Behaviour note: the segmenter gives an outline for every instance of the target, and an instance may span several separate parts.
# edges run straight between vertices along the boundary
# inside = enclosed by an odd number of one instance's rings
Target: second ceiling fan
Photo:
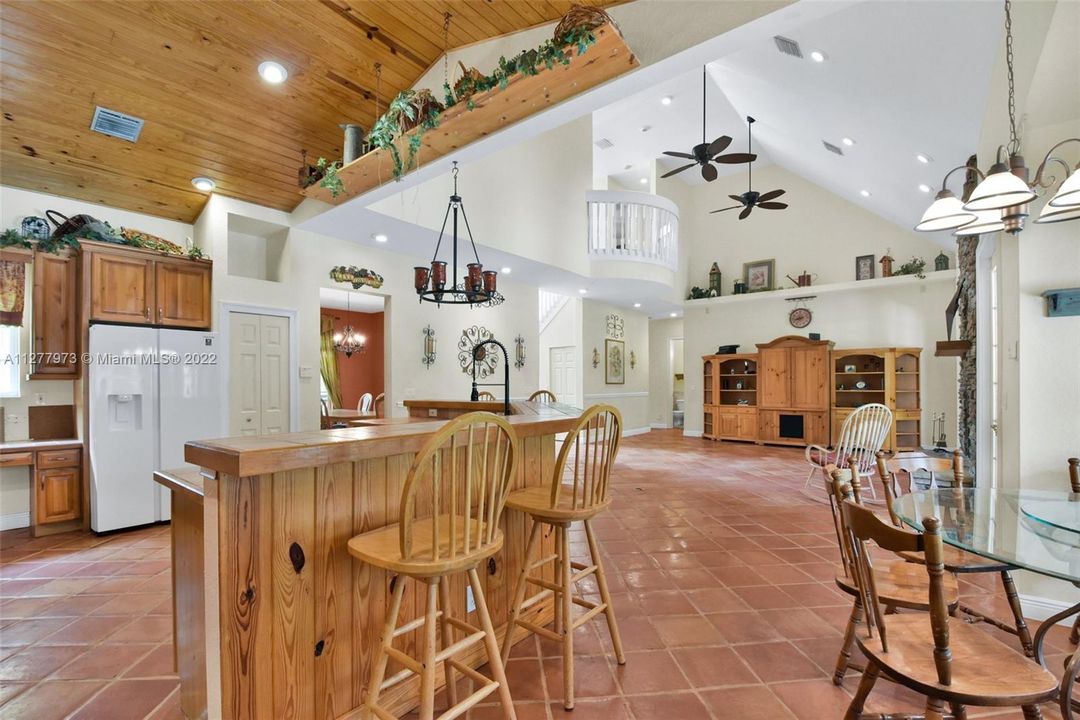
[[[762,194],[752,190],[752,162],[748,162],[748,191],[740,195],[729,195],[730,198],[740,204],[712,211],[709,214],[722,212],[733,209],[743,208],[738,217],[742,220],[749,216],[754,208],[758,207],[763,209],[778,210],[786,209],[788,205],[783,202],[775,202],[775,199],[785,194],[786,190],[776,189]],[[752,148],[752,125],[756,120],[747,115],[748,129],[748,149]],[[756,155],[751,156],[756,159]]]
[[[660,177],[665,178],[672,176],[697,165],[701,165],[701,175],[707,181],[711,182],[717,178],[718,172],[713,163],[734,164],[748,163],[756,159],[756,155],[749,153],[738,153],[720,154],[732,143],[732,138],[724,134],[710,143],[706,142],[706,108],[707,72],[703,65],[703,77],[702,142],[692,148],[690,153],[671,151],[664,151],[664,155],[694,161],[672,170]]]

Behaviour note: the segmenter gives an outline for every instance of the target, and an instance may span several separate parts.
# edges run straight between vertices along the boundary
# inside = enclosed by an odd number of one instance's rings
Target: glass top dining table
[[[996,489],[978,487],[965,489],[938,488],[913,492],[897,499],[893,508],[903,522],[919,530],[923,530],[923,520],[929,516],[940,519],[943,542],[950,545],[1030,571],[1080,584],[1080,495],[1064,491]]]

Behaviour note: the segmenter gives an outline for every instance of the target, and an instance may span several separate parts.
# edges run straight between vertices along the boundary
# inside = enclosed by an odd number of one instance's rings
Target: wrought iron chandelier
[[[1057,162],[1064,170],[1064,180],[1056,193],[1044,206],[1035,222],[1041,224],[1080,219],[1080,164],[1071,169],[1065,161],[1052,155],[1061,146],[1070,143],[1080,143],[1080,138],[1067,138],[1051,147],[1036,171],[1034,179],[1029,182],[1029,171],[1021,154],[1021,142],[1016,129],[1011,1],[1005,0],[1006,59],[1008,78],[1008,110],[1011,140],[998,148],[996,161],[985,175],[976,168],[963,166],[950,170],[944,178],[941,189],[914,229],[921,231],[955,230],[954,235],[959,236],[1004,231],[1014,234],[1021,232],[1030,213],[1030,202],[1057,183],[1057,178],[1046,174],[1047,166]],[[964,200],[959,199],[946,186],[950,176],[961,168],[974,172],[981,180]]]
[[[348,359],[354,354],[362,354],[366,352],[366,340],[365,336],[356,332],[351,323],[347,321],[345,326],[341,331],[337,332],[333,335],[333,342],[334,350],[343,353]],[[351,314],[351,294],[347,293],[347,308]]]
[[[421,302],[433,302],[437,304],[457,304],[477,306],[494,306],[502,303],[504,298],[497,290],[497,272],[484,269],[479,260],[472,234],[457,187],[458,166],[455,160],[452,171],[454,186],[430,266],[414,266],[414,277],[415,289]],[[464,223],[475,262],[466,263],[466,272],[460,283],[456,282],[458,275],[458,244],[459,238],[458,225],[459,213]],[[452,214],[452,260],[450,277],[454,282],[448,285],[446,261],[438,260],[441,244]]]

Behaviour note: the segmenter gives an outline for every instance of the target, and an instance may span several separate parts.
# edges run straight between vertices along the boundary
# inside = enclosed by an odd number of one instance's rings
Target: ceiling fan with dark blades
[[[706,108],[707,76],[705,67],[703,67],[703,87],[702,142],[691,149],[690,153],[671,151],[664,151],[664,155],[693,161],[660,176],[665,179],[700,164],[702,177],[707,181],[714,181],[719,173],[713,163],[736,164],[751,162],[756,159],[756,155],[749,153],[738,153],[720,154],[732,143],[732,138],[724,134],[710,143],[706,142]]]
[[[776,202],[775,199],[785,194],[786,190],[778,189],[763,193],[758,193],[752,189],[752,161],[748,161],[748,191],[740,195],[727,196],[739,204],[709,212],[712,214],[740,208],[742,209],[738,217],[742,220],[749,216],[755,207],[773,210],[782,210],[789,206],[783,202]],[[747,115],[748,129],[748,150],[752,149],[752,125],[756,120]],[[757,155],[751,155],[755,160]]]

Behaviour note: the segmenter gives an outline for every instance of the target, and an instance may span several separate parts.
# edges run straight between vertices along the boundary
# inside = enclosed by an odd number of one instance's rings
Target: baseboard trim
[[[683,429],[683,436],[685,437],[696,438],[700,438],[702,435],[702,431],[696,430],[689,430]]]
[[[644,434],[651,432],[652,428],[648,427],[640,427],[642,428],[637,428],[625,430],[622,432],[622,436],[626,437]]]
[[[671,424],[659,423],[650,423],[650,427],[653,429],[670,429],[673,427]]]
[[[628,391],[624,392],[611,392],[587,394],[583,396],[587,400],[612,399],[617,398],[646,397],[649,395],[648,391]]]
[[[0,531],[25,528],[30,526],[30,515],[28,511],[27,512],[0,514]]]
[[[1070,603],[1050,598],[1039,596],[1019,594],[1024,616],[1030,619],[1042,621],[1070,607]],[[1075,615],[1059,622],[1059,624],[1071,626],[1074,621]]]

